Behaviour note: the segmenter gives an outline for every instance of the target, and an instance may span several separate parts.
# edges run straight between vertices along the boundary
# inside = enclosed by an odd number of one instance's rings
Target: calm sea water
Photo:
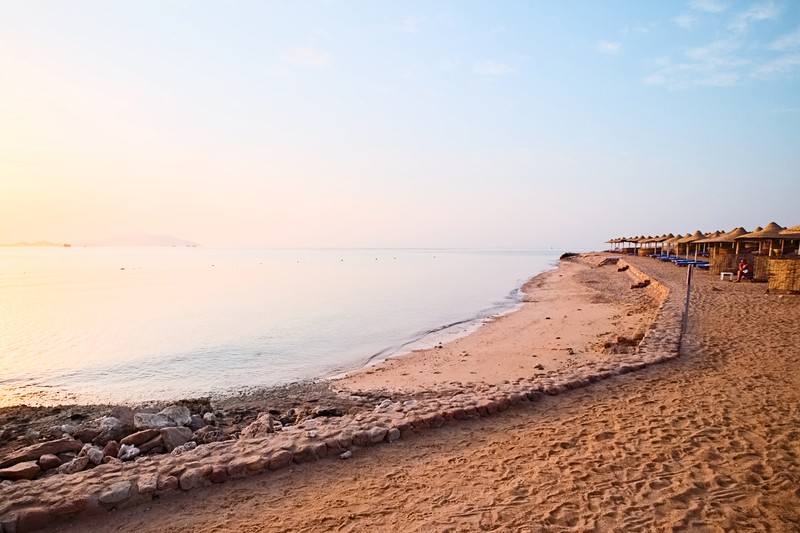
[[[372,361],[468,333],[488,317],[511,310],[519,304],[519,287],[529,278],[552,267],[558,256],[556,251],[436,250],[299,250],[179,248],[10,248],[0,249],[0,405],[72,402],[130,402],[238,392],[252,387],[276,385],[348,371]]]

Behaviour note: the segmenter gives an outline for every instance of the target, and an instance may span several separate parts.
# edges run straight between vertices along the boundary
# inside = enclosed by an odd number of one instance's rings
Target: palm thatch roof
[[[780,232],[781,238],[789,240],[800,239],[800,225],[796,225],[788,228]]]
[[[780,239],[781,237],[780,233],[787,228],[780,226],[774,222],[770,222],[767,226],[762,229],[753,231],[753,232],[740,236],[735,239],[738,241],[752,241],[767,240]]]
[[[687,236],[677,241],[678,244],[686,244],[695,242],[700,240],[704,238],[703,234],[699,229],[692,235],[687,234]]]

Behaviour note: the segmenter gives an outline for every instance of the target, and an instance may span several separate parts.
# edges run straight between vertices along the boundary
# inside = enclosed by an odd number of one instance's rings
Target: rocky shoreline
[[[317,382],[261,391],[247,398],[229,399],[216,406],[204,399],[140,410],[106,406],[54,408],[37,423],[40,430],[29,428],[24,438],[50,438],[0,458],[0,476],[6,476],[0,487],[0,533],[30,531],[84,514],[99,513],[166,496],[170,493],[279,469],[294,463],[305,463],[336,456],[346,459],[360,448],[386,443],[453,422],[490,415],[619,374],[624,374],[678,355],[682,306],[668,286],[652,280],[647,290],[657,291],[662,301],[656,321],[632,354],[619,354],[610,362],[589,361],[562,371],[540,371],[531,376],[494,385],[467,383],[462,386],[399,396],[396,392],[374,391],[359,393],[335,390],[330,382]],[[630,265],[627,274],[640,281],[652,279]],[[8,468],[16,469],[19,480],[8,479]],[[24,408],[12,408],[13,416],[25,416]],[[52,423],[65,419],[82,424]]]

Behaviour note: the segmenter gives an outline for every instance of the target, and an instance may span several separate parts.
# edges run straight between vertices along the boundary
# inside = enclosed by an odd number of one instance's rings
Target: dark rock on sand
[[[168,428],[162,428],[160,435],[164,446],[167,452],[171,452],[176,448],[185,444],[192,439],[193,433],[191,429],[187,427],[172,427]]]
[[[57,468],[64,462],[55,455],[51,454],[45,454],[40,457],[38,463],[43,472],[45,471]]]
[[[64,452],[78,452],[83,446],[82,442],[69,437],[32,445],[22,449],[8,456],[0,462],[0,468],[4,468],[20,462],[37,459],[43,455],[48,454],[56,454]]]
[[[6,468],[0,469],[0,478],[12,480],[16,480],[25,479],[30,480],[35,478],[42,470],[36,461],[25,461],[13,465]]]
[[[129,435],[125,437],[120,440],[120,444],[125,445],[130,445],[137,446],[143,444],[148,441],[161,434],[158,429],[145,429]]]

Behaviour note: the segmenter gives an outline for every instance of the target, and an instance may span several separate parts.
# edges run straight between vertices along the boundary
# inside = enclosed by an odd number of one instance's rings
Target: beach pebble
[[[170,453],[175,456],[178,456],[188,451],[195,449],[198,444],[193,441],[189,441],[184,444],[176,447]]]
[[[81,471],[85,469],[89,462],[89,457],[84,455],[76,458],[69,462],[61,465],[56,471],[60,474],[64,474],[69,475],[74,474]]]
[[[38,463],[43,472],[49,470],[60,467],[62,462],[56,455],[52,454],[45,454],[40,457]]]
[[[118,458],[124,461],[131,460],[136,457],[140,454],[140,449],[133,445],[123,444],[119,448]]]
[[[271,414],[262,413],[255,421],[242,430],[241,435],[242,438],[258,438],[266,436],[268,434],[274,433],[274,429],[273,418]]]
[[[163,415],[172,420],[175,426],[188,426],[191,422],[191,414],[188,408],[183,405],[173,405],[167,407],[158,413],[159,415]]]
[[[160,435],[164,446],[169,453],[176,448],[185,444],[192,438],[193,434],[191,429],[187,427],[170,427],[161,429]]]
[[[177,425],[174,420],[162,414],[144,413],[136,413],[134,416],[134,427],[139,430],[152,429],[161,429],[165,427],[173,427]]]
[[[104,454],[108,457],[116,458],[118,454],[119,450],[119,444],[114,440],[112,440],[107,443],[103,449]]]
[[[349,459],[351,458],[353,454],[351,450],[346,450],[348,451],[343,452],[339,457],[344,460]]]

